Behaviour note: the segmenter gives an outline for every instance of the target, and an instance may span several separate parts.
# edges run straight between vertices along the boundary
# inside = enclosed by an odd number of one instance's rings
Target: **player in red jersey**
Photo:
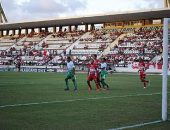
[[[96,91],[99,91],[100,90],[97,80],[97,71],[96,67],[97,68],[95,63],[94,65],[94,61],[92,58],[90,62],[88,65],[88,77],[87,82],[89,89],[89,91],[93,89],[92,88],[90,82],[90,81],[94,80],[94,81],[96,85]]]
[[[97,70],[96,74],[97,72],[97,82],[100,88],[101,88],[100,81],[100,71],[99,73],[100,62],[97,58],[97,55],[95,53],[93,56],[94,63],[96,67],[96,72]]]
[[[146,69],[145,68],[145,64],[142,58],[140,58],[139,61],[139,66],[138,64],[140,70],[141,67],[142,68]]]
[[[149,82],[149,81],[146,80],[145,66],[145,64],[143,60],[141,59],[140,58],[139,68],[139,72],[138,70],[141,82],[143,82],[144,86],[145,89],[146,87]]]

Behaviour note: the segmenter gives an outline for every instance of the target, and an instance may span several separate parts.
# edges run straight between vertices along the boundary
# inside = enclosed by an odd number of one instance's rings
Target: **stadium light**
[[[168,111],[167,113],[168,105],[168,100],[167,87],[167,83],[168,67],[168,29],[169,25],[168,27],[170,20],[170,18],[164,18],[163,31],[163,61],[162,76],[162,119],[163,121],[167,121],[168,119]]]
[[[164,0],[164,8],[169,8],[170,6],[170,0]]]
[[[8,22],[7,18],[3,9],[2,5],[2,1],[0,1],[0,23],[3,23]]]

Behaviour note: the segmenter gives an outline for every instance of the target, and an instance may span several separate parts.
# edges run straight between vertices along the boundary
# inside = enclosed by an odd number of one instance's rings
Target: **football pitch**
[[[0,72],[0,129],[3,130],[100,130],[119,129],[146,130],[170,130],[170,121],[165,122],[161,122],[161,107],[162,75],[150,75],[146,77],[150,80],[150,86],[144,90],[142,83],[141,84],[137,74],[109,74],[106,81],[109,85],[111,90],[102,90],[96,93],[94,83],[92,83],[93,90],[89,93],[86,81],[87,77],[87,74],[77,74],[78,92],[73,92],[73,85],[72,81],[69,81],[70,91],[64,91],[65,85],[64,79],[66,75],[63,73],[29,73],[7,72]],[[170,118],[170,97],[168,97],[168,115]],[[170,93],[170,77],[168,77],[168,93]]]

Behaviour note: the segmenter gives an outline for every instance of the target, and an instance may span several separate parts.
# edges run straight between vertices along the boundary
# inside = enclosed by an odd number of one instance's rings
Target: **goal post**
[[[162,76],[162,119],[163,121],[167,121],[168,119],[168,100],[167,85],[168,85],[167,83],[168,67],[168,41],[169,43],[168,38],[168,29],[169,25],[168,27],[170,20],[170,18],[164,18],[163,27],[163,61]]]

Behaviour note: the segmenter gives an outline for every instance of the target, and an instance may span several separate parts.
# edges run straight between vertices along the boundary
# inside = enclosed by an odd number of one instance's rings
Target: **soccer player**
[[[94,80],[94,81],[96,85],[96,91],[99,91],[100,90],[97,80],[97,68],[95,63],[94,65],[94,61],[95,60],[91,59],[89,64],[88,65],[88,77],[87,82],[89,91],[93,89],[92,88],[90,82],[90,81]]]
[[[144,61],[140,56],[139,61],[139,69],[142,68],[146,69],[145,68],[145,64]]]
[[[93,56],[94,63],[96,67],[96,71],[97,75],[96,74],[97,78],[96,76],[97,80],[97,82],[100,88],[101,88],[100,81],[100,74],[99,69],[100,63],[98,59],[97,60],[97,55],[95,53]]]
[[[146,87],[149,82],[149,81],[146,80],[145,68],[140,68],[139,70],[139,74],[141,82],[143,82],[144,86],[145,89]]]
[[[67,57],[67,70],[68,68],[67,77],[65,79],[66,86],[65,91],[68,91],[69,89],[68,80],[71,79],[72,79],[74,86],[74,91],[77,91],[77,84],[75,76],[75,67],[73,62],[71,58],[72,57]]]
[[[140,58],[139,61],[139,72],[138,70],[139,74],[139,76],[142,83],[143,81],[144,87],[145,89],[146,87],[149,82],[149,81],[146,80],[146,76],[145,69],[146,71],[145,66],[145,64],[142,58]]]
[[[105,82],[106,76],[108,73],[106,69],[107,67],[106,59],[104,58],[102,58],[101,66],[101,70],[100,75],[101,83],[104,89],[105,89],[105,85],[107,88],[108,90],[109,88],[109,87],[107,83]]]

